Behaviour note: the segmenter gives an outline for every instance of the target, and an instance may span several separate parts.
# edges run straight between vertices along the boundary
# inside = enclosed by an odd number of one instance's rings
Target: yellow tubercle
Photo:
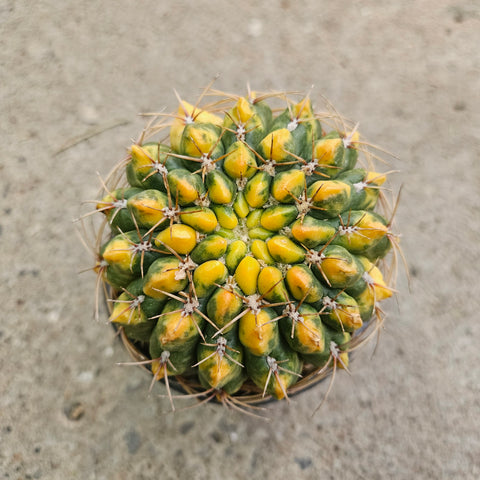
[[[309,269],[303,265],[294,265],[286,272],[286,282],[293,297],[297,300],[305,299],[304,301],[308,303],[313,303],[321,299],[323,292],[321,287]]]
[[[163,327],[162,332],[159,338],[160,343],[164,346],[181,341],[191,336],[196,330],[195,323],[191,315],[182,316],[182,312],[172,312],[161,317],[162,327]]]
[[[193,275],[193,279],[196,293],[199,298],[205,296],[209,290],[209,288],[217,284],[222,284],[227,277],[228,271],[225,265],[221,262],[217,260],[210,260],[203,263],[196,268]]]
[[[272,319],[266,310],[262,310],[256,314],[252,312],[247,313],[239,320],[239,336],[241,343],[255,355],[260,356],[266,355],[270,353],[275,344],[278,339],[278,327],[275,322],[270,322]]]
[[[188,117],[190,122],[201,123],[211,123],[215,125],[222,126],[223,121],[220,117],[210,112],[195,107],[186,101],[182,101],[177,112],[177,116],[173,121],[170,130],[170,144],[173,149],[177,151],[179,150],[183,132]]]
[[[282,235],[278,235],[267,240],[267,247],[270,254],[277,262],[292,264],[304,261],[305,255],[304,250],[289,239],[289,238]]]
[[[219,138],[218,129],[209,124],[190,124],[185,127],[182,137],[182,139],[179,151],[185,155],[193,157],[200,157],[204,154],[209,154],[219,142]]]
[[[321,267],[322,271],[332,284],[341,284],[345,283],[348,279],[353,277],[358,274],[358,270],[357,265],[353,262],[349,262],[339,257],[326,257],[322,262]]]
[[[152,166],[153,160],[144,148],[136,144],[132,144],[130,148],[130,153],[133,161],[137,168]]]
[[[167,262],[163,263],[161,267],[158,271],[155,271],[155,262],[150,268],[145,278],[145,283],[143,289],[144,293],[149,296],[158,299],[163,299],[167,296],[161,292],[175,293],[184,289],[188,283],[188,278],[182,274],[179,268],[179,261],[175,258]]]
[[[318,181],[311,185],[309,189],[313,192],[312,200],[315,202],[321,202],[328,201],[328,199],[337,195],[343,194],[350,195],[351,189],[350,185],[346,184],[346,183],[334,180],[327,180],[323,181]]]
[[[155,240],[155,244],[160,248],[164,247],[163,243],[168,246],[181,255],[187,255],[193,250],[197,242],[196,231],[190,226],[182,224],[173,224],[158,234]]]
[[[242,143],[236,142],[233,148],[227,156],[225,157],[223,167],[226,173],[231,177],[236,179],[245,178],[250,178],[256,171],[256,164],[254,154]]]
[[[232,372],[232,366],[228,360],[224,357],[220,357],[219,355],[214,355],[212,358],[202,364],[199,365],[199,367],[204,373],[208,378],[208,382],[212,388],[221,388],[225,384],[225,380],[229,377]]]
[[[292,109],[294,114],[297,119],[313,119],[313,111],[311,101],[309,98],[305,98],[302,100],[294,105]]]
[[[235,279],[238,285],[246,295],[253,295],[257,290],[257,279],[261,269],[259,262],[255,258],[247,256],[241,260],[235,272]]]
[[[115,302],[113,310],[108,321],[123,325],[135,325],[146,321],[146,316],[140,308],[133,308],[129,307],[129,303],[124,303],[130,299],[130,296],[122,294],[118,299],[120,301],[116,303]]]
[[[183,204],[187,205],[193,202],[198,199],[199,193],[197,189],[186,179],[180,178],[175,180],[176,191],[178,192],[179,201]]]
[[[261,225],[260,221],[264,211],[263,209],[253,209],[249,214],[246,220],[246,225],[248,229],[252,229],[253,228],[258,227]]]
[[[122,238],[114,238],[109,243],[105,249],[102,256],[105,261],[110,265],[114,265],[124,271],[129,271],[133,258],[133,253],[131,249],[131,244],[126,239]]]
[[[337,319],[343,328],[350,330],[356,330],[362,326],[363,322],[360,315],[359,310],[357,305],[343,305],[336,309],[333,315],[335,315]]]
[[[340,132],[341,137],[342,135],[342,140],[343,142],[343,138],[347,138],[349,140],[348,145],[351,148],[356,148],[357,146],[356,144],[359,142],[360,136],[359,132],[354,128],[355,129],[349,132]]]
[[[272,160],[278,162],[282,162],[289,158],[289,154],[286,152],[291,149],[292,135],[290,131],[286,128],[282,128],[274,131],[269,134],[260,142],[259,146],[263,153],[265,160]]]
[[[217,218],[212,210],[205,208],[198,207],[198,208],[193,207],[189,210],[185,209],[181,217],[182,222],[186,224],[203,233],[209,233],[213,232],[216,228],[218,224]]]
[[[379,268],[372,263],[365,257],[358,257],[364,268],[366,273],[370,277],[369,279],[373,283],[369,283],[370,289],[374,290],[373,291],[374,297],[376,302],[389,298],[393,295],[392,289],[388,287]]]
[[[340,360],[342,360],[338,362],[337,365],[339,368],[344,369],[349,367],[349,356],[348,352],[344,352],[340,354]]]
[[[255,113],[250,102],[244,97],[240,97],[236,105],[234,110],[235,110],[237,114],[237,118],[240,122],[244,124],[248,122],[248,121]]]
[[[164,378],[165,374],[165,369],[162,363],[157,359],[156,359],[152,361],[151,367],[152,373],[156,380],[160,380]]]
[[[206,243],[207,241],[208,243],[205,250],[206,255],[211,255],[210,259],[211,258],[220,258],[225,252],[227,248],[228,244],[227,240],[223,237],[219,235],[212,235],[211,237],[207,237]]]
[[[317,159],[320,166],[325,165],[331,165],[335,164],[335,158],[338,152],[338,148],[342,148],[342,139],[338,138],[331,138],[327,139],[321,139],[316,142],[314,148],[314,157]]]
[[[218,206],[219,207],[214,207],[214,209],[218,222],[220,226],[227,229],[232,230],[238,225],[238,218],[232,208],[225,208]]]
[[[209,315],[214,323],[221,328],[227,323],[226,319],[232,319],[239,311],[242,307],[243,304],[241,298],[231,291],[224,289],[218,289],[215,295],[215,307],[210,311],[209,309]]]
[[[280,205],[275,207],[265,210],[261,218],[261,223],[260,221],[262,227],[273,232],[277,232],[287,225],[291,222],[291,206]]]
[[[314,322],[313,322],[307,317],[303,317],[303,323],[297,322],[295,328],[295,337],[302,345],[305,350],[303,353],[311,354],[316,353],[322,353],[325,348],[325,339],[323,333],[323,331],[318,329]]]
[[[261,270],[257,280],[257,284],[258,292],[262,295],[265,300],[272,302],[285,302],[289,300],[288,293],[284,284],[283,279],[284,275],[277,267],[267,266]]]
[[[216,177],[215,181],[211,182],[208,190],[208,194],[211,201],[216,204],[229,204],[233,199],[234,193],[228,184],[220,177]]]
[[[107,194],[96,204],[95,208],[108,216],[111,212],[111,211],[115,209],[114,205],[113,204],[119,199],[115,198],[112,194]]]
[[[292,192],[304,187],[305,183],[305,174],[302,170],[298,169],[299,170],[291,170],[286,174],[282,175],[282,181],[274,181],[272,187],[272,195],[277,201],[282,202],[288,202],[293,199]]]
[[[168,206],[162,202],[159,202],[158,199],[143,197],[138,198],[132,197],[128,200],[128,207],[133,211],[135,216],[140,223],[145,226],[152,226],[160,223],[164,216],[162,209]]]
[[[256,259],[261,261],[268,265],[273,265],[275,262],[269,253],[266,243],[264,241],[257,239],[253,240],[250,248],[252,253]]]
[[[318,229],[316,226],[310,225],[304,222],[299,221],[294,223],[291,229],[292,235],[299,243],[304,243],[306,239],[310,239],[314,237]]]
[[[238,217],[243,218],[247,217],[250,211],[249,206],[249,205],[246,200],[244,193],[240,191],[241,192],[238,192],[233,204],[233,208]]]
[[[381,238],[388,233],[388,227],[378,220],[376,220],[370,213],[365,213],[361,219],[357,224],[357,226],[363,236],[369,239],[373,240]]]
[[[345,246],[353,251],[357,250],[361,251],[366,245],[370,245],[374,241],[378,240],[385,236],[388,232],[388,227],[368,212],[364,212],[361,217],[360,220],[356,222],[352,231],[348,231],[344,234],[346,239]]]
[[[367,184],[372,184],[377,186],[381,186],[382,185],[386,182],[387,178],[385,174],[377,173],[379,172],[370,171],[366,173],[366,176],[364,180]]]
[[[249,180],[248,185],[244,193],[245,198],[249,206],[253,208],[258,208],[262,207],[265,203],[267,199],[265,195],[265,191],[269,188],[269,184],[265,177],[261,175],[256,175]]]
[[[286,391],[288,387],[287,388],[288,381],[283,377],[287,376],[281,372],[279,372],[276,376],[272,376],[271,382],[272,380],[274,383],[274,389],[273,396],[278,400],[282,400],[285,396],[285,391]]]

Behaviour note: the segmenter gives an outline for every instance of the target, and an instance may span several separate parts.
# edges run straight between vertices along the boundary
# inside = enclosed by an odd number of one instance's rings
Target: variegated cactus
[[[347,368],[350,352],[362,344],[383,321],[379,303],[393,294],[381,271],[384,256],[396,241],[385,213],[386,198],[382,189],[387,176],[372,169],[374,156],[356,129],[332,110],[315,112],[308,97],[293,102],[286,94],[256,95],[249,91],[247,96],[221,95],[219,100],[201,108],[180,100],[177,113],[163,116],[144,131],[138,141],[129,148],[128,158],[116,171],[124,175],[123,183],[107,184],[106,192],[96,205],[110,227],[107,238],[98,249],[97,273],[110,287],[111,304],[110,321],[118,327],[137,359],[150,366],[154,380],[174,378],[189,392],[228,402],[256,401],[265,397],[284,398],[332,372],[337,366]],[[380,197],[384,206],[380,214],[374,211]],[[284,105],[279,110],[268,105],[273,101]]]

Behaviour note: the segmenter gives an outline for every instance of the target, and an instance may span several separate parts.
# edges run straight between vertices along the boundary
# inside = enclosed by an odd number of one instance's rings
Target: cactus
[[[148,365],[154,380],[173,381],[192,395],[208,400],[214,398],[234,407],[247,406],[266,398],[283,399],[334,372],[337,367],[348,369],[350,352],[364,344],[378,329],[384,318],[379,302],[391,296],[393,291],[381,271],[392,273],[383,259],[397,240],[392,233],[383,186],[387,174],[373,171],[374,154],[355,128],[330,108],[326,113],[315,112],[308,96],[295,101],[283,93],[259,95],[249,91],[247,96],[221,95],[220,101],[201,107],[179,99],[179,111],[150,124],[128,151],[128,159],[121,163],[95,208],[105,218],[98,239],[96,272],[105,284],[110,307],[110,321],[120,330],[123,340],[140,364]],[[272,101],[282,106],[271,108]],[[377,203],[384,207],[374,212]]]

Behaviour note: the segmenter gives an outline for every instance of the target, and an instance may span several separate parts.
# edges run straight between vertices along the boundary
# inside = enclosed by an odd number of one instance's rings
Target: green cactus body
[[[230,396],[244,390],[283,399],[309,368],[320,368],[333,360],[348,367],[348,345],[377,317],[378,302],[392,295],[377,264],[392,246],[389,222],[374,210],[386,175],[356,167],[358,133],[324,132],[308,99],[293,103],[275,117],[265,99],[252,94],[244,98],[234,97],[234,105],[214,113],[182,101],[169,131],[170,145],[154,142],[132,145],[124,176],[130,185],[113,189],[98,202],[97,209],[104,214],[111,227],[111,235],[99,248],[99,271],[114,290],[114,302],[110,318],[132,342],[140,342],[150,355],[155,378],[188,375],[207,390]]]

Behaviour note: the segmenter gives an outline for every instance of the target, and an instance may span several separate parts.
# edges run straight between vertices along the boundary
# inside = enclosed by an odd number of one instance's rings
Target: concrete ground
[[[0,327],[0,478],[11,479],[306,479],[480,479],[480,333],[479,312],[480,218],[480,4],[468,0],[378,1],[272,0],[268,2],[172,1],[56,1],[0,0],[0,244],[1,318]],[[391,178],[396,190],[403,185],[396,226],[410,270],[411,292],[401,270],[398,281],[398,303],[389,304],[386,327],[374,356],[372,344],[356,357],[351,377],[342,371],[325,406],[312,418],[312,411],[325,391],[326,385],[295,398],[290,405],[283,403],[268,406],[269,423],[214,405],[168,414],[168,400],[148,393],[149,377],[137,368],[114,365],[129,358],[105,323],[92,320],[94,274],[77,272],[92,265],[90,257],[79,242],[72,219],[78,216],[81,202],[96,197],[100,185],[96,172],[105,176],[143,125],[136,113],[175,107],[174,88],[190,101],[218,73],[217,89],[243,92],[248,81],[254,89],[308,90],[313,83],[312,99],[325,95],[348,117],[359,122],[363,135],[398,155],[387,168],[402,170]]]

